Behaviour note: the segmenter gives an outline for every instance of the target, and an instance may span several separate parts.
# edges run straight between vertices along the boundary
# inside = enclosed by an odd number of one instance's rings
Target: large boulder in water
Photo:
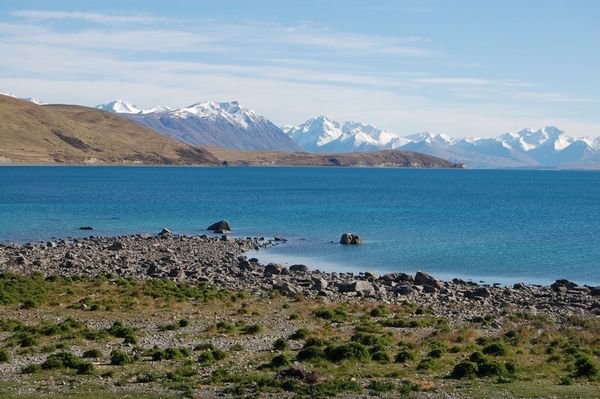
[[[215,232],[216,233],[221,234],[231,232],[231,226],[229,222],[225,220],[221,220],[221,221],[214,223],[207,228],[207,230],[210,230]]]
[[[341,244],[346,245],[358,245],[362,244],[362,238],[358,235],[351,233],[344,233],[341,237],[340,242]]]

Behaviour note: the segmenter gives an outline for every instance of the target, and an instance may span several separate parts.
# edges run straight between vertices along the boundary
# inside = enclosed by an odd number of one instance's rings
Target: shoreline
[[[508,312],[521,311],[545,314],[554,320],[575,315],[600,315],[600,287],[581,286],[567,280],[560,280],[550,285],[539,285],[519,283],[509,286],[482,284],[455,278],[444,282],[422,271],[412,275],[404,273],[390,273],[382,275],[372,272],[327,272],[311,269],[309,265],[298,264],[287,267],[275,263],[261,264],[257,258],[248,258],[247,251],[259,251],[284,241],[276,239],[206,235],[175,235],[166,230],[157,235],[136,235],[77,238],[39,243],[13,244],[0,244],[0,271],[27,274],[39,272],[45,275],[90,276],[110,274],[142,280],[161,278],[178,281],[205,282],[216,287],[249,292],[262,297],[276,291],[288,297],[320,298],[332,302],[363,301],[393,303],[408,301],[431,308],[438,315],[451,315],[458,320],[467,320],[485,315],[500,316]]]

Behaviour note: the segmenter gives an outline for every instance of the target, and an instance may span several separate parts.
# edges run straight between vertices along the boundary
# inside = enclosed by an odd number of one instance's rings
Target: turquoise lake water
[[[260,261],[301,262],[318,269],[332,271],[426,271],[440,278],[460,277],[477,281],[508,283],[513,282],[548,283],[560,277],[593,285],[600,285],[600,173],[588,171],[450,170],[355,168],[279,168],[240,167],[218,168],[174,167],[1,167],[0,172],[0,241],[30,241],[90,235],[90,231],[79,231],[80,226],[94,226],[93,235],[156,233],[165,226],[180,234],[203,234],[210,223],[222,219],[229,220],[238,236],[283,236],[289,240],[286,244],[257,253]],[[345,247],[336,243],[346,230],[364,236],[364,246]]]

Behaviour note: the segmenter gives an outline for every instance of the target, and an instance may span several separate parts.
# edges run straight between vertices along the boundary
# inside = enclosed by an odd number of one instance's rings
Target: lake
[[[157,233],[165,226],[180,234],[207,234],[205,228],[214,221],[227,218],[232,224],[235,236],[284,236],[289,242],[256,254],[263,262],[300,263],[328,271],[428,272],[440,278],[460,277],[477,281],[508,283],[516,282],[549,283],[561,277],[593,285],[600,285],[600,173],[591,171],[396,169],[372,168],[231,167],[227,168],[183,167],[74,167],[11,166],[0,168],[0,241],[30,241],[91,235],[114,235],[138,233]],[[359,233],[364,239],[364,245],[349,247],[337,244],[343,232]],[[79,226],[92,226],[95,231],[80,231]]]

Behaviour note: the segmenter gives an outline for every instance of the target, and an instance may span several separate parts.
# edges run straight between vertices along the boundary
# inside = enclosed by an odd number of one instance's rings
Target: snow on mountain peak
[[[252,110],[241,106],[238,101],[222,102],[207,101],[193,104],[184,108],[172,111],[172,113],[184,118],[192,116],[209,119],[215,119],[222,118],[243,128],[247,129],[250,124],[267,122],[264,118]]]
[[[337,122],[323,115],[319,115],[304,122],[296,126],[288,126],[284,127],[284,131],[304,148],[310,151],[349,152],[362,150],[395,149],[409,142],[409,141],[392,133],[364,123],[353,121]]]
[[[3,95],[22,100],[30,102],[37,105],[43,105],[47,104],[39,99],[34,97],[21,98],[14,94],[9,92],[0,92],[0,95]]]
[[[101,104],[96,106],[97,109],[100,109],[105,111],[117,113],[134,114],[140,113],[142,111],[138,107],[124,100],[120,99],[115,100],[105,104]]]

